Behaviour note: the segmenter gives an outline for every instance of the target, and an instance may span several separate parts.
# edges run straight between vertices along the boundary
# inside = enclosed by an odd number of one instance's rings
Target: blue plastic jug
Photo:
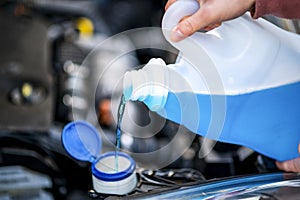
[[[199,8],[199,3],[193,0],[176,1],[165,13],[162,23],[163,34],[171,44],[181,52],[175,64],[166,65],[162,59],[151,59],[145,67],[136,71],[127,72],[124,77],[124,95],[126,100],[140,101],[145,103],[151,110],[170,120],[185,126],[192,131],[205,137],[219,141],[246,146],[262,154],[280,161],[292,159],[299,156],[298,147],[300,140],[300,36],[281,29],[263,19],[253,20],[248,13],[236,19],[225,22],[219,27],[211,31],[204,33],[198,32],[178,43],[172,43],[169,39],[170,32],[183,17],[195,13]]]

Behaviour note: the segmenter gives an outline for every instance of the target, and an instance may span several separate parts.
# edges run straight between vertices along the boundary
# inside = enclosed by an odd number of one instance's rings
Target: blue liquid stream
[[[298,151],[298,147],[300,140],[300,82],[295,83],[282,86],[239,95],[212,95],[198,94],[186,92],[178,93],[169,92],[164,109],[156,112],[168,119],[184,126],[194,132],[198,134],[214,140],[246,146],[262,154],[274,159],[281,161],[292,159],[300,156]],[[217,133],[207,135],[207,131],[212,121],[212,112],[213,98],[225,98],[225,109],[220,111],[225,116],[224,120],[220,120],[219,125],[223,124],[223,128]],[[155,102],[156,97],[152,97],[147,98],[143,101],[148,107]]]
[[[116,142],[115,159],[115,170],[118,171],[118,154],[120,150],[121,142],[121,128],[122,120],[125,108],[126,102],[124,95],[122,95],[120,103],[118,109],[117,117],[118,119],[117,123],[116,136]]]

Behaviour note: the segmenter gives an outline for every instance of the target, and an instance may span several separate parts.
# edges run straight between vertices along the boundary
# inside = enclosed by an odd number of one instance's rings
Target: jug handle
[[[199,3],[195,0],[178,0],[172,4],[169,8],[164,15],[162,22],[162,29],[164,36],[167,40],[168,42],[173,43],[170,39],[170,34],[172,29],[179,23],[181,19],[187,16],[194,14],[200,8]]]
[[[202,63],[206,63],[206,69],[215,69],[215,64],[207,53],[206,49],[204,49],[202,45],[198,45],[199,41],[196,37],[200,35],[203,41],[204,41],[206,37],[210,44],[212,42],[216,42],[217,40],[212,41],[211,39],[214,35],[209,35],[205,33],[197,32],[193,34],[187,38],[179,42],[172,42],[170,39],[170,34],[172,30],[180,21],[183,17],[189,16],[193,14],[199,10],[200,6],[197,0],[177,0],[171,5],[165,13],[162,20],[162,31],[165,38],[172,46],[179,50],[179,54],[177,58],[176,63],[180,62],[182,57],[188,58],[189,61],[196,70],[200,70],[196,66],[202,66]],[[197,52],[197,54],[194,53]]]

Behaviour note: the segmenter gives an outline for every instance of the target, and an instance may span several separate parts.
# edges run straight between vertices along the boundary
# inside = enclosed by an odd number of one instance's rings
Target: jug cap
[[[76,121],[68,123],[64,128],[62,132],[62,142],[64,147],[68,153],[69,155],[78,160],[83,161],[88,161],[92,163],[97,160],[98,156],[99,157],[102,146],[102,142],[98,132],[94,126],[89,123],[88,122],[79,120],[80,121]]]

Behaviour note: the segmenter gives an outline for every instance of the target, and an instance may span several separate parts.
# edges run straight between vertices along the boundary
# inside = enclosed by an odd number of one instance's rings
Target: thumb
[[[191,24],[189,20],[184,20],[178,24],[172,31],[170,37],[170,38],[173,42],[177,42],[182,40],[190,35],[194,33],[194,29],[192,24]]]
[[[171,33],[170,38],[173,42],[177,42],[180,41],[196,32],[196,31],[201,29],[209,25],[210,24],[208,20],[204,18],[203,13],[201,9],[200,8],[197,12],[190,16],[185,18],[175,26]]]

